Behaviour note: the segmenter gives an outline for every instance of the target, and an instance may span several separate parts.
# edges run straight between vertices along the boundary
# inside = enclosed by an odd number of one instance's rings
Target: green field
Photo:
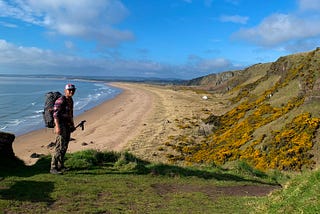
[[[0,196],[0,207],[1,213],[251,213],[256,213],[256,209],[260,202],[268,201],[267,194],[271,191],[281,189],[277,181],[289,179],[279,173],[268,175],[253,169],[243,162],[236,163],[229,169],[210,167],[181,167],[172,165],[154,164],[140,160],[128,153],[102,153],[89,150],[67,155],[66,166],[70,168],[62,175],[53,175],[48,173],[50,164],[50,157],[43,157],[34,166],[24,166],[21,162],[1,167]],[[265,208],[259,206],[259,210]]]

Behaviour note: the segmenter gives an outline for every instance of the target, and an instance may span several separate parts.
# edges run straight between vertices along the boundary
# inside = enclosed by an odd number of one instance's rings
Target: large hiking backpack
[[[63,95],[59,92],[48,92],[45,96],[45,102],[43,116],[45,124],[46,127],[50,128],[54,128],[55,124],[54,125],[53,110],[55,102],[58,98],[62,96]]]

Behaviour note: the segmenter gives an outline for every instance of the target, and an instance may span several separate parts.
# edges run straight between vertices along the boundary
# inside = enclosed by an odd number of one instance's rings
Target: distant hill
[[[222,164],[235,160],[245,160],[260,169],[299,170],[306,168],[313,168],[319,163],[320,135],[319,129],[320,119],[320,47],[312,51],[285,56],[272,63],[256,64],[243,70],[229,71],[201,77],[188,81],[184,84],[197,89],[202,89],[221,94],[229,100],[229,111],[222,115],[210,115],[205,122],[213,126],[213,133],[202,142],[186,146],[179,150],[181,154],[179,158],[190,162]]]
[[[113,82],[132,82],[143,83],[164,84],[180,84],[184,82],[185,81],[181,79],[171,78],[160,78],[154,77],[124,76],[90,76],[72,75],[50,74],[0,74],[0,77],[17,77],[38,78],[50,78],[57,79],[78,80],[92,81]]]
[[[259,63],[249,67],[243,70],[229,71],[218,73],[196,78],[185,82],[185,85],[190,86],[199,86],[199,88],[216,92],[226,92],[235,87],[240,85],[244,83],[249,79],[254,80],[264,76],[272,63],[267,63],[263,64]]]

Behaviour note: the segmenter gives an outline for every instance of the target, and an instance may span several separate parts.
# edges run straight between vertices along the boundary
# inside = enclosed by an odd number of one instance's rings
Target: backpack
[[[45,96],[45,102],[44,106],[43,117],[45,125],[45,127],[52,128],[54,128],[55,124],[54,125],[53,111],[55,102],[58,98],[62,96],[63,95],[59,92],[47,92]]]

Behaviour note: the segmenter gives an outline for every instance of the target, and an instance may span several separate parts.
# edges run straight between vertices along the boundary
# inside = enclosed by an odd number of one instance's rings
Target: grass
[[[297,175],[288,182],[285,186],[283,190],[279,191],[275,191],[270,197],[264,198],[258,203],[254,205],[257,209],[256,213],[311,213],[320,213],[320,170],[315,170],[317,171],[307,172]]]
[[[62,175],[52,175],[48,173],[50,164],[50,157],[43,157],[34,166],[25,166],[18,161],[14,167],[0,167],[0,213],[178,213],[247,213],[255,209],[250,205],[266,197],[260,196],[278,187],[275,176],[269,176],[253,169],[244,163],[240,163],[233,168],[227,169],[211,167],[182,167],[171,165],[150,163],[139,159],[129,153],[108,152],[104,153],[91,150],[67,155],[65,164],[70,169]]]

